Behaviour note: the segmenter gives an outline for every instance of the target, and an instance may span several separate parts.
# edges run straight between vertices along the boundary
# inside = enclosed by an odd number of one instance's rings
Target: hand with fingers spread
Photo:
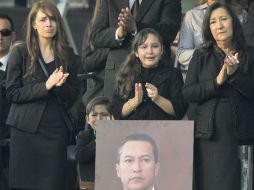
[[[152,101],[156,101],[159,96],[158,90],[157,87],[156,87],[153,85],[149,83],[146,83],[145,85],[147,92],[148,97],[151,98]]]
[[[126,30],[126,32],[133,33],[136,31],[136,22],[129,8],[127,7],[128,8],[121,9],[121,11],[118,17],[118,25],[123,26]]]

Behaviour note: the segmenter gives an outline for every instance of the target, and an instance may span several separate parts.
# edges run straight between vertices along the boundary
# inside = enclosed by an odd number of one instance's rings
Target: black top
[[[51,91],[47,99],[47,104],[43,114],[41,120],[40,124],[45,125],[49,124],[52,125],[60,125],[60,126],[64,124],[64,119],[60,110],[60,106],[54,93]],[[44,62],[44,65],[49,75],[51,75],[53,72],[57,67],[56,62],[54,61],[51,62],[46,64]]]
[[[123,99],[115,92],[113,98],[113,114],[115,119],[141,120],[166,120],[181,119],[185,113],[187,108],[187,103],[183,99],[181,92],[181,89],[183,85],[183,79],[181,74],[179,70],[159,64],[159,66],[155,68],[148,69],[142,68],[141,73],[136,82],[142,83],[143,93],[143,101],[131,114],[126,117],[122,117],[121,114],[124,103],[128,101],[128,99],[133,98],[135,94],[134,86],[127,99]],[[153,102],[151,100],[148,96],[144,85],[148,82],[156,86],[160,95],[161,96],[171,101],[175,110],[176,116],[170,115],[165,112]]]

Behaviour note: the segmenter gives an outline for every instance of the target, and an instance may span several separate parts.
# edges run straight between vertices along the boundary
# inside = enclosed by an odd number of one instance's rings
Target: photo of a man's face
[[[95,190],[166,190],[170,189],[175,190],[192,190],[193,146],[194,122],[188,121],[126,121],[122,120],[118,121],[104,121],[96,122],[96,153]]]
[[[116,164],[116,169],[118,177],[120,178],[123,185],[123,190],[152,190],[154,184],[154,180],[158,173],[159,169],[159,164],[156,160],[153,152],[153,148],[150,142],[146,141],[129,141],[124,144],[119,152],[119,163]]]

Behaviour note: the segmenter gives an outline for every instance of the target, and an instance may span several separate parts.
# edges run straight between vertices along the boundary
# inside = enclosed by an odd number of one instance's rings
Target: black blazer
[[[11,106],[9,115],[7,121],[8,124],[12,126],[20,129],[26,131],[34,133],[36,132],[47,103],[47,98],[50,92],[46,88],[45,83],[47,79],[38,62],[35,67],[35,73],[30,77],[23,78],[27,67],[29,59],[28,58],[28,54],[25,45],[16,45],[11,52],[9,60],[7,69],[6,86],[6,91],[7,97],[11,102]],[[78,66],[78,61],[73,54],[73,62],[69,64],[67,72],[71,73],[63,86],[58,88],[59,93],[65,106],[67,110],[71,107],[78,94],[79,86],[78,80],[76,75]]]
[[[127,34],[127,35],[121,45],[115,38],[115,33],[118,26],[118,16],[122,8],[129,7],[129,0],[102,0],[101,5],[96,18],[94,26],[94,31],[92,36],[95,46],[99,48],[110,48],[107,60],[105,69],[110,72],[105,72],[104,88],[104,92],[106,96],[112,95],[115,79],[115,75],[119,68],[122,63],[126,57],[130,50],[131,43],[133,38],[132,34]],[[181,18],[181,1],[177,0],[142,0],[139,11],[136,21],[137,28],[137,32],[144,28],[152,28],[158,31],[162,37],[165,46],[164,51],[164,56],[163,60],[170,62],[170,55],[169,46],[171,42],[175,39],[176,34],[180,28]]]
[[[215,83],[215,79],[220,70],[220,64],[223,64],[223,60],[214,49],[207,52],[203,52],[198,49],[194,52],[192,60],[191,60],[185,84],[183,88],[183,96],[188,102],[197,103],[197,108],[193,114],[194,118],[189,118],[195,120],[195,137],[207,138],[211,137],[214,130],[213,121],[214,113],[218,99],[218,95],[221,93],[220,88],[216,87]],[[234,115],[235,125],[234,127],[235,133],[239,140],[247,140],[254,137],[254,71],[254,47],[245,47],[239,54],[239,61],[240,61],[238,69],[226,82],[230,89],[230,99]]]

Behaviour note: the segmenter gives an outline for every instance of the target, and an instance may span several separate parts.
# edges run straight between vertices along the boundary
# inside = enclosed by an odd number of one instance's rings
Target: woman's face
[[[232,38],[233,34],[232,19],[228,12],[223,8],[217,8],[211,13],[210,22],[210,29],[213,37],[217,43],[221,43],[230,42]]]
[[[104,105],[96,105],[92,111],[86,116],[86,120],[89,125],[94,129],[95,129],[95,122],[99,120],[111,120],[112,118],[111,114],[108,111],[106,106]]]
[[[136,53],[135,51],[136,58],[137,56],[140,60],[144,68],[153,68],[157,66],[163,52],[162,46],[159,40],[156,36],[152,34],[148,34],[146,41],[141,45],[138,48]]]
[[[39,38],[52,38],[56,35],[57,29],[56,18],[52,16],[53,15],[49,12],[46,14],[40,10],[39,10],[36,16],[35,20],[33,24],[33,28],[36,29],[38,34]]]

